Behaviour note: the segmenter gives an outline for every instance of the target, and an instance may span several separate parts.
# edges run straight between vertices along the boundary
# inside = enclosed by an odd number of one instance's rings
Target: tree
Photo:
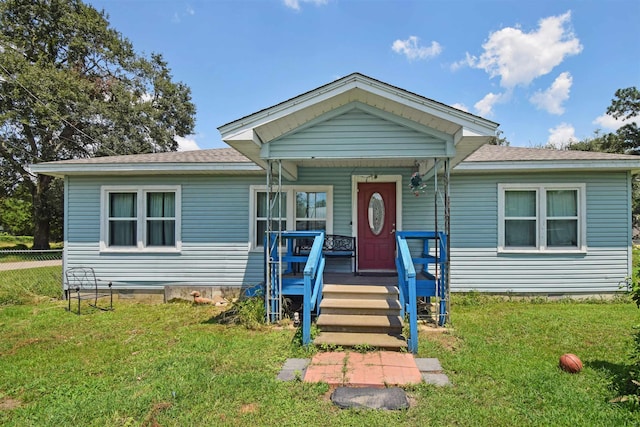
[[[640,115],[640,92],[635,86],[623,89],[618,89],[615,93],[615,98],[611,101],[611,105],[607,109],[607,114],[608,114],[617,119],[621,118],[624,119],[630,119]]]
[[[505,136],[504,138],[504,133],[502,130],[498,130],[496,134],[497,135],[493,137],[489,143],[491,145],[505,146],[509,146],[511,144],[510,143]]]
[[[53,178],[45,175],[34,176],[27,167],[31,163],[97,156],[172,151],[177,149],[176,136],[184,136],[193,132],[195,109],[188,86],[173,82],[168,65],[158,53],[145,57],[135,52],[130,42],[109,26],[107,14],[77,0],[6,0],[0,3],[0,164],[3,170],[0,181],[5,187],[12,188],[22,185],[29,189],[32,199],[34,223],[34,249],[48,248],[50,231],[50,191]]]
[[[636,121],[626,124],[621,127],[614,133],[601,134],[600,131],[596,131],[594,137],[588,138],[582,141],[569,144],[568,148],[572,150],[596,151],[625,154],[640,154],[640,130]],[[640,117],[640,91],[635,87],[628,87],[630,88],[619,89],[615,92],[615,96],[610,105],[607,109],[606,113],[616,119],[628,120],[636,117]]]
[[[568,149],[573,150],[606,152],[611,153],[640,155],[640,130],[636,122],[632,122],[624,125],[615,132],[602,134],[598,129],[595,133],[593,137],[587,138],[581,141],[572,143],[568,145]],[[640,117],[640,92],[635,86],[623,89],[619,89],[615,92],[615,96],[610,105],[605,112],[616,119],[623,119],[628,120],[636,117]],[[634,180],[632,187],[632,204],[633,224],[637,227],[640,220],[640,184]]]

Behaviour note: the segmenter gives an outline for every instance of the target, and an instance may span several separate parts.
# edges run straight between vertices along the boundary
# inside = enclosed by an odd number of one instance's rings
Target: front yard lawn
[[[118,301],[114,312],[83,310],[81,317],[64,311],[64,301],[48,300],[0,307],[0,424],[22,426],[104,425],[113,426],[261,425],[284,426],[404,425],[571,426],[619,426],[640,424],[640,413],[609,403],[627,384],[633,325],[640,323],[640,311],[630,302],[509,302],[459,297],[453,303],[453,330],[448,333],[425,333],[421,336],[419,357],[438,357],[454,386],[441,388],[424,384],[407,389],[413,405],[406,411],[340,410],[331,404],[327,385],[276,381],[276,376],[287,357],[309,357],[310,352],[296,345],[293,330],[269,328],[254,330],[214,323],[217,308],[181,303],[150,305]],[[575,353],[583,360],[584,370],[575,376],[558,370],[558,357],[565,352]]]

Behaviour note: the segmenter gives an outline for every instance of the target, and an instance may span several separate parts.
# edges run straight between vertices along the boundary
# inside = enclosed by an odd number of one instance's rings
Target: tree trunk
[[[32,190],[34,218],[34,232],[33,249],[46,250],[50,249],[49,241],[50,237],[50,222],[51,218],[48,193],[52,177],[44,175],[38,175],[36,184]]]

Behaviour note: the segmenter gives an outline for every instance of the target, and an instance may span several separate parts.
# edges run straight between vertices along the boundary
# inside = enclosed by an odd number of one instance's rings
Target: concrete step
[[[382,316],[391,315],[399,315],[400,311],[400,304],[398,300],[390,298],[384,299],[347,299],[340,298],[336,299],[324,296],[320,305],[321,314],[367,315],[378,315]]]
[[[399,293],[397,286],[367,285],[345,285],[325,284],[323,288],[323,298],[348,299],[359,299],[363,298],[370,299],[398,299]]]
[[[398,349],[407,348],[407,343],[402,337],[388,334],[370,333],[356,333],[334,332],[322,332],[314,340],[314,345],[329,345],[345,347],[364,346],[364,345],[377,348]]]
[[[400,316],[395,316],[387,315],[383,316],[373,315],[349,315],[327,314],[321,314],[318,318],[316,323],[322,332],[348,332],[371,333],[390,333],[396,335],[402,334],[403,323]]]

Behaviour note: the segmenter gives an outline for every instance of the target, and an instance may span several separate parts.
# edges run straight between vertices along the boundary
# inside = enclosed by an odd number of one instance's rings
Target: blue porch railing
[[[417,324],[418,320],[417,297],[438,297],[439,303],[438,323],[441,327],[446,323],[447,311],[446,297],[447,293],[446,285],[447,270],[447,236],[444,232],[424,231],[397,231],[396,236],[398,250],[397,252],[396,265],[398,272],[398,283],[401,308],[401,315],[409,317],[409,336],[407,342],[410,351],[416,354],[418,347],[418,333]],[[408,240],[421,240],[418,256],[413,257]],[[437,246],[434,255],[430,253],[430,242]],[[418,271],[415,266],[419,266]]]
[[[319,307],[322,297],[323,278],[325,261],[322,251],[325,235],[324,231],[284,231],[282,232],[270,232],[265,238],[265,274],[269,274],[269,280],[264,279],[270,287],[268,293],[270,297],[265,299],[265,303],[271,316],[268,320],[272,322],[279,320],[280,302],[282,296],[303,296],[302,337],[303,345],[311,344],[311,312]],[[312,247],[308,254],[295,255],[294,250],[296,239],[309,239],[313,239]],[[302,277],[293,274],[296,264],[304,264]],[[278,233],[282,240],[281,246],[278,250]]]

